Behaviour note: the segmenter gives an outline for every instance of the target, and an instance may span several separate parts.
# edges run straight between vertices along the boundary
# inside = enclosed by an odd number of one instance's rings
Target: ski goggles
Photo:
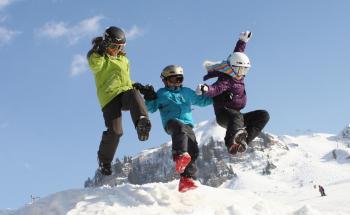
[[[114,43],[110,43],[108,46],[108,48],[115,49],[119,50],[119,51],[123,49],[125,47],[125,43],[123,44]]]
[[[177,75],[179,76],[171,76],[165,79],[167,80],[167,81],[173,84],[175,84],[182,83],[184,79],[182,75]]]
[[[248,72],[250,68],[251,67],[231,67],[235,75],[240,76],[245,76]]]

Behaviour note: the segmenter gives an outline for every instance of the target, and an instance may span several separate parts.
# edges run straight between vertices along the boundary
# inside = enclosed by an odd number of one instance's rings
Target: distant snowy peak
[[[198,123],[194,128],[194,131],[196,135],[197,141],[199,144],[200,145],[205,144],[211,139],[215,141],[223,141],[225,135],[226,129],[225,129],[221,127],[217,124],[215,119],[211,119],[213,120],[210,120]]]
[[[342,138],[350,139],[350,124],[348,124],[343,130],[340,135]]]

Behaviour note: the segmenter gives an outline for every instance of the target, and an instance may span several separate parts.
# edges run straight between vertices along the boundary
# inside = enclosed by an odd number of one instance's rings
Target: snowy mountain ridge
[[[85,187],[98,187],[104,185],[108,185],[113,186],[125,183],[138,184],[143,184],[155,182],[169,182],[180,177],[174,171],[174,164],[171,153],[171,142],[167,142],[159,147],[142,151],[134,157],[125,157],[123,161],[117,159],[113,166],[113,175],[107,177],[102,175],[97,171],[92,179],[89,178],[85,183]],[[200,149],[200,153],[196,163],[198,167],[201,171],[198,172],[198,180],[203,184],[215,187],[220,186],[223,182],[236,176],[236,174],[233,170],[231,164],[237,163],[241,162],[241,156],[237,157],[232,157],[227,151],[224,142],[225,129],[218,126],[214,120],[199,123],[194,129]],[[258,152],[270,146],[274,143],[278,143],[277,138],[270,134],[262,133],[254,142],[247,155],[252,156],[258,156]],[[263,165],[267,165],[267,158],[259,157]],[[284,149],[286,147],[280,144]]]
[[[146,150],[133,158],[126,158],[124,163],[118,171],[125,172],[124,178],[112,176],[104,181],[107,185],[59,192],[38,200],[17,210],[0,210],[0,215],[82,215],[99,214],[103,215],[118,214],[219,214],[241,215],[250,214],[268,215],[272,214],[289,215],[350,214],[350,200],[349,196],[350,186],[350,151],[348,137],[343,132],[348,130],[348,125],[339,135],[323,134],[308,134],[296,136],[276,136],[264,133],[255,142],[246,153],[233,157],[224,152],[225,148],[221,144],[225,130],[216,125],[213,121],[198,123],[195,129],[196,136],[201,148],[201,160],[198,164],[199,168],[199,180],[201,184],[197,190],[181,193],[177,192],[178,180],[175,176],[171,178],[173,165],[170,156],[170,142],[164,144],[157,148]],[[219,171],[212,174],[206,172],[221,168],[232,170],[226,175]],[[319,184],[324,187],[326,196],[322,198],[318,189]],[[161,171],[157,170],[159,159],[163,164]],[[169,177],[163,182],[157,182],[164,176]],[[153,183],[143,183],[152,179]],[[142,175],[145,179],[136,179]],[[133,173],[133,168],[139,174]],[[152,173],[147,175],[146,170]]]

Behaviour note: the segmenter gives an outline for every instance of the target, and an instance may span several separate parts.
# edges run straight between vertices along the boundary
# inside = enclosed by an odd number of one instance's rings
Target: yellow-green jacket
[[[106,105],[115,97],[121,93],[133,88],[132,87],[132,82],[130,78],[130,69],[129,62],[127,57],[123,55],[119,55],[118,57],[114,57],[107,55],[101,56],[94,52],[88,54],[88,62],[91,69],[94,75],[97,92],[97,95],[102,109]]]

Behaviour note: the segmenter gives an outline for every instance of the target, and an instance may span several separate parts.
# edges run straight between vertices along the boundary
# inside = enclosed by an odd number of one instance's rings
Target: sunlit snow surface
[[[178,180],[167,183],[153,183],[142,185],[136,185],[126,184],[115,187],[105,187],[62,191],[40,199],[17,210],[0,210],[0,215],[94,215],[99,214],[103,215],[130,214],[134,215],[157,214],[163,215],[174,214],[222,215],[226,214],[235,215],[268,215],[272,214],[281,215],[286,214],[291,215],[350,214],[350,155],[349,140],[346,136],[325,134],[309,134],[297,136],[286,136],[276,137],[277,142],[268,150],[260,152],[272,162],[275,167],[269,175],[264,175],[254,167],[261,165],[257,157],[253,160],[247,155],[240,155],[243,161],[232,166],[233,170],[237,173],[237,177],[216,188],[200,185],[198,189],[184,193],[177,192]],[[198,141],[209,138],[222,139],[225,131],[211,121],[199,123],[195,129]],[[323,185],[327,196],[321,197],[318,186]],[[146,153],[152,153],[151,149]]]

